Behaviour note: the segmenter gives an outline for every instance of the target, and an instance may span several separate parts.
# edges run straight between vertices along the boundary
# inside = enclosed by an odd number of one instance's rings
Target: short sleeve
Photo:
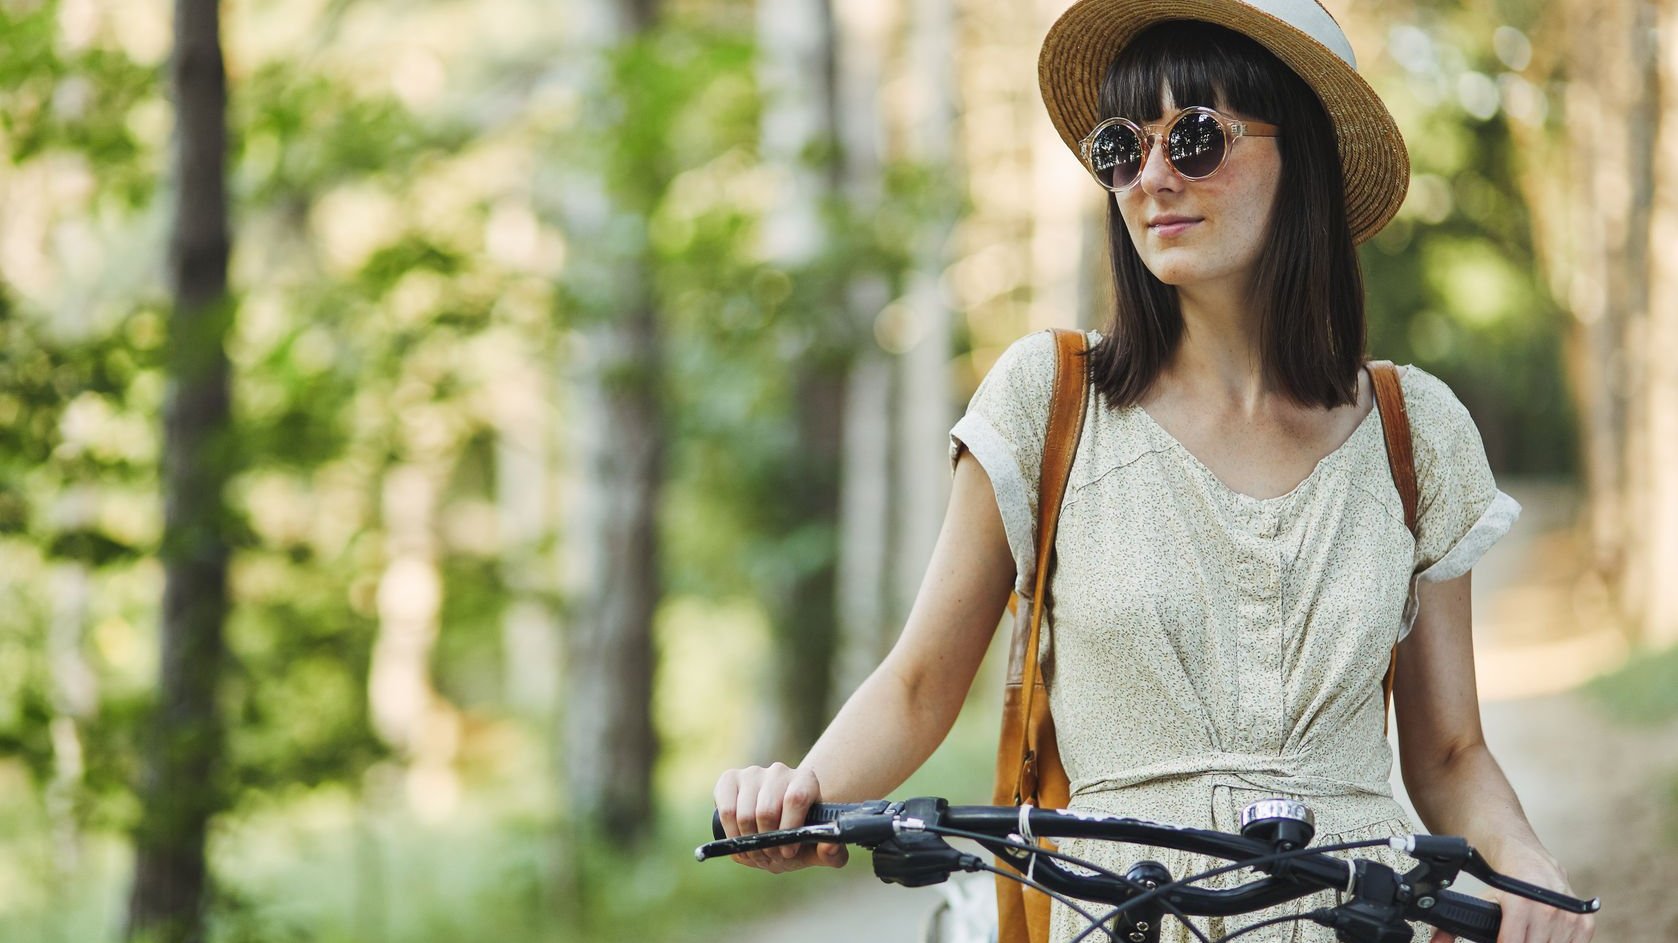
[[[1042,453],[1053,388],[1057,356],[1053,331],[1038,331],[1011,343],[981,382],[962,417],[950,431],[950,457],[952,473],[964,447],[982,465],[991,482],[1016,567],[1016,588],[1029,595],[1035,573],[1035,526]]]
[[[1501,536],[1508,532],[1520,513],[1520,504],[1497,487],[1488,464],[1481,436],[1470,414],[1445,383],[1418,368],[1409,365],[1403,379],[1406,408],[1412,432],[1419,496],[1417,536],[1412,575],[1423,581],[1444,581],[1466,574]]]

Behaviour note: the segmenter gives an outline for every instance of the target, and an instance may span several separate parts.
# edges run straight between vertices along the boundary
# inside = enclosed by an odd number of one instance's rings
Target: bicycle
[[[1343,943],[1402,943],[1413,939],[1412,920],[1478,943],[1495,943],[1501,919],[1499,905],[1449,889],[1461,872],[1469,873],[1490,887],[1583,915],[1600,911],[1600,898],[1577,899],[1497,873],[1462,837],[1425,835],[1351,842],[1311,848],[1315,819],[1307,805],[1288,799],[1264,799],[1250,804],[1241,812],[1241,834],[1179,826],[1105,813],[1008,806],[951,806],[942,798],[924,797],[905,800],[818,804],[812,808],[804,826],[725,838],[719,818],[713,814],[713,840],[695,849],[697,861],[802,842],[837,842],[870,849],[875,875],[882,881],[916,888],[945,882],[955,872],[987,871],[1027,884],[1074,909],[1090,923],[1077,940],[1108,940],[1117,943],[1156,943],[1166,915],[1181,920],[1201,943],[1214,943],[1187,918],[1191,916],[1238,916],[1327,889],[1339,892],[1338,905],[1254,923],[1220,937],[1219,943],[1276,923],[1305,919],[1333,929]],[[1039,846],[1038,838],[1084,837],[1157,846],[1226,859],[1229,865],[1179,879],[1157,862],[1143,860],[1120,874]],[[1384,845],[1407,854],[1418,863],[1403,875],[1379,861],[1333,857],[1328,853]],[[1248,867],[1267,876],[1223,889],[1193,887],[1194,882]],[[1004,870],[947,843],[946,838],[973,840],[1018,873]],[[1075,899],[1111,907],[1099,916],[1076,903]]]

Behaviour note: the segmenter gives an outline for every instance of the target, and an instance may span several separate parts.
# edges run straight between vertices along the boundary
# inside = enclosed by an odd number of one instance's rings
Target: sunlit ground
[[[1480,696],[1483,701],[1509,700],[1569,690],[1624,665],[1632,650],[1624,628],[1611,610],[1608,591],[1586,565],[1585,535],[1577,522],[1578,494],[1570,485],[1538,482],[1517,482],[1506,487],[1524,508],[1513,530],[1491,550],[1474,572],[1475,602],[1475,657]]]

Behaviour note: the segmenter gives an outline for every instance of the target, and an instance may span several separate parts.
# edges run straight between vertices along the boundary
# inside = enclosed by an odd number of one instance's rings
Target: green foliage
[[[353,611],[341,583],[313,560],[294,561],[282,552],[254,548],[243,555],[241,565],[249,577],[240,581],[246,591],[228,626],[229,648],[238,653],[222,692],[229,718],[229,777],[235,795],[250,798],[266,791],[335,782],[355,775],[386,752],[370,732],[364,689],[373,634],[371,620]]]
[[[306,202],[334,184],[368,178],[398,179],[412,171],[417,160],[465,144],[465,129],[456,122],[428,123],[390,96],[351,93],[340,77],[289,61],[269,61],[242,79],[232,100],[233,159],[240,198],[255,207],[284,206],[294,201]]]
[[[1370,349],[1374,356],[1417,364],[1447,381],[1476,417],[1494,468],[1501,473],[1569,475],[1576,471],[1576,432],[1562,356],[1566,314],[1541,281],[1524,198],[1520,192],[1512,122],[1532,119],[1499,110],[1498,83],[1525,83],[1500,57],[1494,42],[1500,29],[1529,29],[1538,13],[1520,4],[1502,4],[1497,11],[1443,2],[1422,4],[1416,20],[1405,23],[1400,65],[1409,70],[1393,77],[1409,94],[1393,95],[1408,139],[1413,179],[1404,209],[1362,252],[1369,298]]]
[[[1638,652],[1628,659],[1624,666],[1615,672],[1595,678],[1586,687],[1587,693],[1619,720],[1630,723],[1655,726],[1670,724],[1678,719],[1678,645],[1663,650]]]
[[[663,360],[624,371],[621,382],[654,385],[667,415],[670,479],[660,519],[673,615],[660,619],[667,691],[682,669],[727,677],[702,698],[665,696],[665,727],[740,739],[756,708],[751,673],[803,626],[774,595],[832,566],[838,549],[831,511],[815,507],[838,473],[836,461],[800,448],[799,423],[824,418],[808,399],[813,380],[842,375],[874,331],[845,308],[846,287],[868,277],[898,296],[928,222],[962,214],[961,182],[941,167],[891,163],[878,209],[827,200],[825,249],[796,265],[764,257],[756,54],[748,21],[700,20],[689,6],[610,58],[599,99],[551,107],[547,39],[531,54],[477,48],[448,63],[444,96],[400,96],[384,65],[351,62],[337,25],[351,5],[334,4],[281,55],[250,52],[255,8],[228,11],[236,48],[229,167],[236,227],[229,355],[234,367],[235,473],[227,490],[239,539],[231,574],[226,785],[235,801],[215,836],[220,893],[212,913],[214,941],[430,941],[472,936],[549,941],[712,938],[717,922],[832,884],[826,872],[781,880],[725,864],[692,864],[710,758],[673,748],[662,798],[676,810],[640,858],[600,848],[587,856],[581,901],[557,901],[550,730],[509,710],[502,685],[507,548],[497,530],[497,384],[506,369],[533,366],[544,383],[577,329],[620,314],[590,275],[590,261],[632,259],[664,336]],[[134,826],[139,722],[153,699],[159,594],[157,493],[167,309],[154,272],[168,153],[163,63],[136,61],[105,33],[69,43],[59,2],[0,4],[0,158],[19,176],[54,162],[87,170],[84,195],[56,195],[53,209],[110,247],[92,272],[68,270],[51,298],[0,285],[0,794],[10,802],[0,882],[20,889],[0,907],[0,939],[96,939],[118,923],[127,859],[110,835]],[[1474,409],[1500,469],[1563,472],[1573,455],[1558,353],[1563,316],[1537,279],[1506,126],[1442,100],[1407,127],[1424,213],[1403,216],[1365,252],[1375,353],[1438,371]],[[447,823],[407,818],[397,760],[374,733],[366,691],[391,550],[390,474],[419,467],[443,484],[431,525],[443,593],[430,679],[468,736],[459,765],[468,798]],[[576,167],[601,168],[613,216],[600,242],[562,239],[543,209]],[[983,724],[958,732],[910,790],[975,801],[994,732]],[[1490,14],[1441,3],[1427,30],[1490,75]],[[1605,698],[1631,699],[1633,713],[1671,717],[1669,657],[1629,671]],[[92,704],[73,704],[55,661],[54,620],[83,626],[74,650],[93,677]],[[84,870],[59,874],[56,829],[82,834]],[[80,748],[80,777],[64,785],[62,740],[67,720]],[[453,7],[447,3],[389,8],[391,25]],[[825,169],[838,145],[821,141],[803,159]],[[493,233],[511,217],[512,250]]]
[[[102,171],[101,199],[129,211],[143,206],[155,194],[158,164],[135,132],[130,117],[140,107],[156,97],[161,76],[155,67],[136,62],[116,50],[95,46],[75,51],[66,50],[57,33],[61,10],[56,0],[30,4],[8,4],[0,8],[0,122],[12,160],[17,164],[48,152],[75,153]]]
[[[401,427],[405,410],[432,410],[453,433],[440,460],[447,463],[485,422],[454,349],[489,326],[501,282],[459,238],[409,214],[373,224],[381,231],[362,258],[322,257],[313,249],[310,210],[326,197],[356,186],[421,205],[436,173],[466,143],[465,124],[452,114],[417,115],[390,94],[362,91],[342,74],[294,61],[269,61],[236,78],[230,120],[237,249],[253,287],[223,312],[234,321],[235,425],[231,499],[240,546],[232,572],[231,677],[222,693],[231,719],[228,781],[242,800],[294,785],[353,780],[385,752],[368,727],[366,677],[376,623],[370,596],[384,562],[377,498],[384,469],[412,452]],[[71,804],[73,821],[93,827],[131,827],[139,721],[151,702],[159,580],[148,559],[157,553],[162,354],[194,351],[165,337],[160,286],[149,284],[104,322],[68,329],[6,292],[0,295],[0,553],[16,563],[0,591],[19,602],[0,612],[0,637],[19,642],[13,671],[0,674],[0,753],[20,759],[43,789],[63,759],[48,726],[66,713],[47,638],[56,601],[28,591],[54,571],[73,566],[89,585],[88,638],[77,648],[96,678],[97,703],[73,716],[84,768]],[[131,61],[105,35],[66,44],[57,2],[0,10],[0,111],[6,160],[15,168],[69,157],[95,170],[85,210],[102,226],[126,227],[154,209],[167,142],[141,134],[153,113],[167,114],[157,65]],[[460,662],[479,664],[498,613],[494,567],[449,566],[451,612],[472,640]],[[433,276],[440,291],[408,292],[417,274]],[[492,483],[480,474],[471,491],[485,495]]]
[[[17,758],[41,787],[52,779],[57,749],[51,735],[52,720],[63,712],[61,685],[54,680],[50,628],[56,609],[73,603],[41,592],[42,584],[64,593],[55,573],[85,582],[98,608],[88,614],[124,623],[150,610],[122,589],[144,555],[156,551],[156,524],[133,512],[157,485],[148,417],[156,411],[154,351],[136,346],[126,330],[74,339],[58,336],[8,302],[0,299],[0,410],[13,417],[0,425],[0,507],[0,554],[10,562],[0,594],[10,602],[0,607],[0,642],[8,650],[0,677],[0,755]],[[72,798],[75,815],[89,822],[109,824],[125,804],[135,760],[132,743],[140,715],[135,689],[126,685],[119,664],[96,656],[89,668],[102,693],[97,702],[78,706],[86,714],[82,750],[86,793]]]

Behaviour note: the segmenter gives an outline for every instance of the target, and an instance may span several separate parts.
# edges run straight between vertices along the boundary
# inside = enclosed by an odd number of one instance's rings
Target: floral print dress
[[[1495,486],[1478,432],[1466,409],[1443,382],[1411,365],[1400,377],[1413,439],[1419,494],[1418,535],[1412,538],[1388,465],[1378,407],[1290,493],[1265,500],[1232,491],[1140,407],[1110,409],[1092,389],[1061,515],[1040,658],[1075,807],[1237,832],[1239,812],[1249,801],[1274,796],[1300,799],[1317,815],[1314,845],[1411,834],[1419,829],[1392,796],[1382,685],[1392,647],[1415,623],[1417,583],[1459,577],[1514,523],[1520,506]],[[952,471],[962,449],[970,450],[991,478],[1024,596],[1034,587],[1038,478],[1056,361],[1053,333],[1043,330],[1011,344],[985,378],[950,435]],[[1060,850],[1121,872],[1142,858],[1161,861],[1177,879],[1227,862],[1167,849],[1067,839]],[[1334,904],[1333,892],[1322,893],[1237,918],[1195,918],[1214,939],[1261,919]],[[1301,920],[1242,936],[1254,943],[1334,940],[1327,929]],[[1050,939],[1065,943],[1084,928],[1083,919],[1056,904]],[[1388,848],[1357,852],[1406,871],[1412,862]],[[1168,920],[1161,941],[1193,939],[1175,920]],[[1205,885],[1228,886],[1256,876],[1235,871]]]

